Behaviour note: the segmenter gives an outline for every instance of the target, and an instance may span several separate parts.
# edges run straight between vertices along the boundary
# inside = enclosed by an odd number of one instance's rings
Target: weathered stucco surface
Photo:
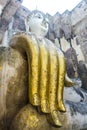
[[[0,47],[0,130],[6,130],[9,126],[14,117],[23,106],[27,103],[28,99],[28,91],[27,84],[28,86],[27,69],[27,63],[26,58],[21,55],[20,53],[13,49],[9,48]]]

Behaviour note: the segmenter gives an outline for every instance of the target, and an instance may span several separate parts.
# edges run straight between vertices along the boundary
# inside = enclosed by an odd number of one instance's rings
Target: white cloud
[[[66,9],[71,10],[79,3],[82,1],[80,0],[23,0],[23,4],[22,5],[26,7],[30,10],[35,10],[37,8],[39,10],[45,12],[43,13],[47,13],[47,12],[52,15],[53,15],[57,12],[63,13]]]

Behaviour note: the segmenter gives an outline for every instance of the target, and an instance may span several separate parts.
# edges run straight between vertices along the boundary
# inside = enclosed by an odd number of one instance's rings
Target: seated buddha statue
[[[38,111],[40,111],[45,114],[48,115],[48,122],[56,126],[62,126],[62,125],[59,119],[58,112],[58,111],[62,112],[66,112],[66,109],[64,104],[63,97],[64,86],[73,86],[74,83],[72,81],[67,75],[66,70],[66,63],[65,58],[61,50],[56,47],[51,41],[46,38],[45,37],[48,31],[49,26],[49,22],[45,15],[39,11],[34,11],[25,19],[26,31],[27,34],[23,33],[19,33],[13,36],[9,44],[10,44],[11,47],[15,48],[22,53],[26,53],[28,61],[28,70],[29,76],[28,81],[29,79],[28,91],[29,103],[38,108]]]

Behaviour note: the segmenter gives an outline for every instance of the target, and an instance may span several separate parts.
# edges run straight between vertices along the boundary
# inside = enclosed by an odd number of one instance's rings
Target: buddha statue
[[[67,76],[66,69],[66,63],[65,58],[61,50],[57,48],[56,47],[52,42],[45,38],[46,34],[47,34],[49,25],[48,20],[43,13],[36,11],[35,11],[31,13],[31,15],[26,17],[25,22],[27,35],[24,33],[19,33],[13,36],[9,44],[12,48],[16,48],[17,50],[23,54],[24,53],[26,53],[28,61],[29,84],[28,89],[29,103],[38,108],[39,110],[40,111],[45,114],[48,115],[48,122],[56,126],[62,126],[62,125],[59,119],[58,112],[58,111],[62,112],[66,112],[66,109],[63,100],[63,96],[64,86],[73,86],[74,84],[71,79]]]
[[[49,25],[49,21],[43,13],[39,11],[33,11],[25,20],[26,32],[16,32],[11,36],[8,47],[0,47],[0,104],[0,130],[7,130],[5,129],[12,130],[54,130],[58,129],[63,130],[67,129],[68,130],[78,130],[87,128],[87,95],[86,91],[82,90],[79,86],[75,84],[74,87],[65,88],[65,86],[73,86],[74,83],[72,81],[67,75],[66,68],[66,61],[64,56],[61,50],[56,47],[51,41],[45,38]]]

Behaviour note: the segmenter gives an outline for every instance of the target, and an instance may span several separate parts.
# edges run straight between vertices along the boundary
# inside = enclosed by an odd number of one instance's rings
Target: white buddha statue
[[[34,33],[37,37],[45,37],[48,31],[48,29],[49,23],[48,25],[49,20],[44,16],[46,15],[43,15],[43,14],[39,12],[37,14],[37,10],[34,14],[32,11],[32,13],[29,17],[28,15],[26,19],[25,20],[26,30],[27,34],[29,31]]]

